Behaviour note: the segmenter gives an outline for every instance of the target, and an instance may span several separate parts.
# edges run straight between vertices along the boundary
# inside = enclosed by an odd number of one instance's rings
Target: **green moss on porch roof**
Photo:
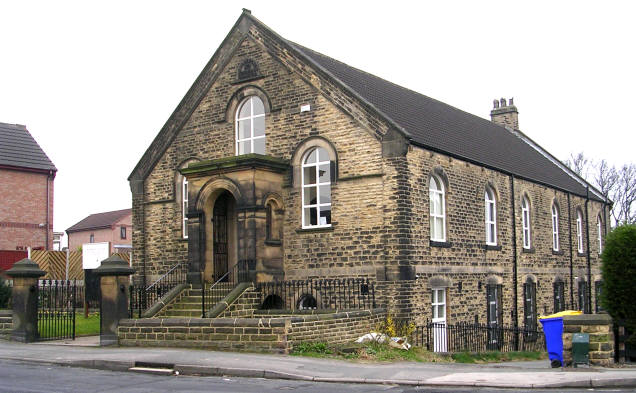
[[[186,175],[219,170],[224,169],[228,169],[252,167],[267,168],[276,171],[286,171],[289,167],[289,162],[290,161],[265,155],[252,153],[250,154],[228,157],[212,160],[206,160],[190,164],[185,168],[180,170],[181,174]]]

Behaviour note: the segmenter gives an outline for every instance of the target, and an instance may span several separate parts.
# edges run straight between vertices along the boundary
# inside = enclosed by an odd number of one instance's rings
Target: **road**
[[[431,388],[384,385],[341,384],[246,378],[203,377],[164,375],[156,375],[128,372],[119,372],[27,363],[16,361],[8,361],[0,360],[0,392],[14,393],[31,392],[118,392],[132,392],[136,393],[147,392],[157,393],[168,392],[229,392],[236,393],[287,392],[320,393],[343,392],[388,392],[392,393],[421,392],[520,392],[528,390],[486,388],[482,389],[468,388]],[[611,392],[634,391],[630,389],[574,389],[566,392]],[[551,391],[538,389],[531,392],[546,392]]]

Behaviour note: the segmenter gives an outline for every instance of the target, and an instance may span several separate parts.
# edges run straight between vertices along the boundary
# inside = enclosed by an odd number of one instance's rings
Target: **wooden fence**
[[[57,280],[66,279],[66,251],[61,251],[32,250],[30,259],[37,263],[42,270],[47,274],[41,279],[50,279]],[[69,251],[68,280],[84,280],[84,272],[82,264],[82,251]],[[129,253],[115,253],[123,259],[129,262]]]

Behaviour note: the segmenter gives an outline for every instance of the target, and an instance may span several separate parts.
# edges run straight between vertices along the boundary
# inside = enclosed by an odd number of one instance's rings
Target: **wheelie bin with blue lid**
[[[581,311],[572,311],[568,310],[540,318],[545,336],[545,340],[549,358],[551,362],[551,366],[554,368],[562,367],[564,362],[563,355],[563,316],[568,315],[577,315],[581,314]]]

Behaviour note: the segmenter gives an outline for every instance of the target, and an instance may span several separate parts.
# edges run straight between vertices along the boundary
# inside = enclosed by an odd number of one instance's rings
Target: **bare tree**
[[[615,202],[611,212],[614,225],[629,223],[627,224],[636,223],[636,164],[631,164],[625,165],[621,168],[617,170],[614,166],[610,166],[606,160],[602,160],[597,162],[587,158],[583,153],[571,154],[569,159],[565,160],[566,165],[580,176],[586,179],[590,179],[589,173],[593,173],[590,183],[596,186],[601,192],[606,197]]]
[[[591,162],[581,151],[577,154],[571,153],[569,158],[564,161],[566,165],[580,176],[587,179],[590,170]]]
[[[609,198],[610,194],[615,190],[618,184],[618,174],[615,168],[609,165],[607,161],[603,159],[595,165],[595,169],[594,174],[593,181],[602,193],[605,196]]]
[[[615,205],[612,211],[612,216],[617,224],[631,224],[636,223],[636,165],[632,164],[622,166],[617,175],[618,179],[617,186],[614,191],[613,198]]]

